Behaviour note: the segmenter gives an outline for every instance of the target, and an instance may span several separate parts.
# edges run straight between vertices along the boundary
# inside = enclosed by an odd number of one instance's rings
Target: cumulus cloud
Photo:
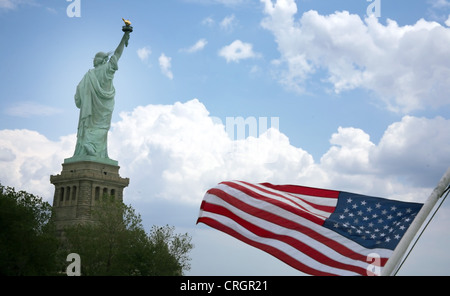
[[[0,181],[3,185],[16,187],[16,189],[25,190],[40,196],[51,202],[54,190],[49,180],[50,175],[59,173],[61,169],[61,164],[65,158],[70,157],[73,153],[76,137],[73,135],[61,137],[59,141],[52,141],[37,132],[28,130],[0,130]]]
[[[173,74],[171,68],[171,57],[167,57],[164,53],[162,53],[159,58],[159,62],[160,68],[162,73],[170,79],[172,80],[173,78]]]
[[[208,43],[206,39],[203,38],[203,39],[198,40],[195,44],[188,48],[180,50],[188,53],[192,53],[200,51],[204,49],[204,48],[207,44]]]
[[[360,129],[352,128],[339,128],[337,133],[333,134],[330,141],[332,147],[321,158],[321,168],[329,172],[329,177],[336,186],[343,186],[358,187],[365,192],[377,192],[381,195],[393,196],[403,199],[410,199],[414,194],[403,187],[414,186],[423,196],[427,196],[428,187],[434,187],[450,164],[450,121],[440,117],[431,119],[406,116],[399,122],[395,122],[389,126],[378,144],[372,142],[369,135]]]
[[[450,14],[445,22],[445,24],[449,27],[450,27]]]
[[[430,2],[432,7],[435,8],[450,8],[450,1],[444,0],[432,0],[428,2]]]
[[[224,47],[219,51],[219,55],[227,60],[227,62],[238,62],[243,59],[253,58],[258,56],[258,54],[253,51],[253,45],[249,43],[242,42],[241,40],[236,40],[229,45]]]
[[[147,62],[149,57],[151,54],[152,53],[150,48],[146,47],[144,47],[137,50],[137,54],[140,60],[144,62]]]
[[[439,117],[433,119],[421,118],[410,116],[406,116],[399,122],[394,123],[388,127],[376,149],[371,156],[371,161],[377,164],[377,168],[384,173],[392,175],[402,175],[407,177],[414,183],[420,185],[429,184],[440,178],[439,172],[443,172],[449,167],[450,161],[450,146],[445,143],[450,143],[450,120]],[[414,174],[419,171],[425,172],[423,174]]]
[[[14,153],[11,149],[3,147],[1,147],[0,150],[0,162],[9,162],[13,161],[16,157]]]
[[[264,4],[264,12],[266,16],[262,22],[262,26],[274,34],[280,53],[280,59],[273,63],[278,66],[280,82],[287,87],[299,92],[304,92],[308,85],[309,78],[319,70],[325,70],[328,74],[326,81],[338,93],[359,88],[363,88],[373,92],[379,96],[390,110],[405,113],[427,107],[439,107],[450,103],[447,95],[450,90],[450,61],[447,57],[446,47],[450,40],[450,29],[435,22],[429,22],[422,19],[413,25],[400,26],[394,21],[388,20],[386,26],[373,16],[363,20],[358,16],[345,11],[322,16],[316,11],[305,12],[297,22],[294,18],[297,13],[297,6],[294,0],[278,0],[274,3],[270,0],[261,0]]]
[[[310,153],[291,144],[288,137],[276,129],[270,128],[257,135],[236,139],[231,138],[225,125],[211,116],[205,106],[199,100],[195,99],[184,103],[178,102],[172,105],[152,105],[136,107],[133,111],[120,113],[120,121],[113,123],[109,136],[109,156],[119,161],[121,175],[130,178],[131,182],[126,191],[127,201],[172,201],[187,205],[197,205],[201,202],[204,192],[221,181],[238,179],[253,182],[271,182],[277,184],[295,184],[355,192],[405,200],[424,201],[447,168],[450,161],[450,121],[439,117],[431,119],[406,116],[399,122],[395,122],[388,127],[379,143],[372,142],[368,133],[355,127],[340,127],[330,138],[330,149],[316,162]],[[52,200],[54,189],[49,180],[49,175],[60,173],[62,161],[72,155],[76,138],[74,134],[52,141],[37,132],[26,130],[0,130],[0,179],[3,184],[26,190]]]
[[[233,15],[227,16],[220,22],[220,26],[223,30],[227,31],[231,31],[234,27],[236,22],[236,19],[234,14],[231,14]]]
[[[206,17],[206,18],[202,20],[202,25],[209,26],[209,27],[213,26],[215,22],[213,18],[211,17]]]
[[[339,127],[338,132],[332,135],[330,142],[333,146],[329,150],[321,159],[321,163],[324,168],[348,174],[357,174],[365,172],[371,172],[371,164],[369,158],[370,154],[375,147],[375,144],[370,141],[370,136],[360,129],[354,128],[345,128]]]
[[[374,143],[365,131],[352,127],[340,127],[330,138],[331,147],[318,162],[306,151],[291,144],[288,137],[276,129],[271,128],[255,137],[233,139],[222,122],[210,116],[208,111],[200,101],[196,99],[183,103],[171,105],[156,105],[141,106],[130,112],[120,114],[121,120],[113,125],[110,140],[111,154],[120,161],[124,175],[131,178],[133,185],[127,189],[130,196],[139,196],[143,199],[152,198],[179,200],[189,203],[199,203],[206,189],[223,180],[242,179],[254,182],[271,182],[281,184],[299,184],[351,191],[408,200],[423,200],[445,171],[450,159],[449,147],[450,122],[441,118],[430,119],[407,116],[389,126],[379,143]]]
[[[11,9],[15,7],[15,4],[10,0],[0,0],[0,8],[5,9]]]
[[[11,9],[15,9],[19,6],[24,4],[31,5],[36,5],[35,1],[33,0],[0,0],[0,9],[10,10]]]
[[[114,125],[111,139],[113,147],[120,147],[120,150],[110,152],[117,154],[117,158],[125,161],[124,169],[131,177],[138,188],[151,183],[153,192],[157,192],[157,197],[195,202],[200,201],[206,189],[225,179],[246,178],[253,178],[262,181],[274,174],[266,165],[271,157],[269,152],[274,153],[282,149],[287,149],[291,152],[290,159],[296,159],[302,163],[312,163],[312,158],[304,151],[290,146],[287,138],[282,136],[279,142],[268,143],[268,135],[261,136],[261,141],[266,141],[264,150],[257,153],[254,148],[256,139],[252,138],[242,139],[235,141],[229,137],[224,125],[211,118],[205,106],[197,100],[192,100],[183,104],[177,103],[171,106],[150,106],[136,108],[133,112],[120,114],[122,120]],[[296,174],[304,170],[286,159],[283,165],[296,167]],[[141,173],[146,170],[146,174]]]
[[[225,125],[210,116],[208,111],[202,103],[195,99],[184,103],[177,103],[173,105],[156,105],[141,106],[130,112],[120,114],[121,120],[114,125],[111,134],[111,154],[120,161],[124,175],[133,179],[133,188],[127,189],[131,196],[150,198],[147,193],[152,192],[154,198],[181,200],[188,203],[199,203],[205,190],[223,180],[242,179],[254,182],[265,182],[299,184],[350,191],[409,200],[424,199],[445,171],[450,159],[449,147],[450,121],[439,117],[430,119],[407,116],[389,126],[379,143],[372,142],[369,135],[361,129],[350,127],[340,127],[330,138],[331,147],[317,163],[307,151],[290,144],[289,138],[276,129],[271,128],[255,137],[235,140],[230,137]]]

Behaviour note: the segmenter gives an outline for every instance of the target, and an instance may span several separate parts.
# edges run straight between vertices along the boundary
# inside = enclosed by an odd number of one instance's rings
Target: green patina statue
[[[117,162],[109,158],[107,148],[107,137],[111,124],[111,120],[115,102],[115,89],[113,83],[114,74],[118,69],[118,62],[123,52],[125,46],[128,46],[128,42],[132,28],[129,21],[124,20],[125,24],[123,27],[124,34],[120,43],[114,53],[108,53],[100,52],[96,54],[93,63],[95,68],[89,70],[78,85],[76,90],[75,99],[76,106],[80,109],[76,147],[73,157],[65,160],[65,163],[84,161],[93,161],[105,163],[117,166]]]

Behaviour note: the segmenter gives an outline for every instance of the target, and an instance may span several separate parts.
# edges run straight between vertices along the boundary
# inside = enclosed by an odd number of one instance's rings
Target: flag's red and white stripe
[[[310,275],[367,275],[368,255],[374,253],[381,257],[381,266],[385,264],[392,251],[385,249],[367,249],[353,241],[323,226],[324,221],[333,213],[338,201],[339,191],[328,190],[297,186],[277,186],[269,184],[253,184],[245,182],[235,181],[221,183],[207,192],[202,203],[197,223],[201,222],[226,233],[246,243],[265,251],[297,269]]]

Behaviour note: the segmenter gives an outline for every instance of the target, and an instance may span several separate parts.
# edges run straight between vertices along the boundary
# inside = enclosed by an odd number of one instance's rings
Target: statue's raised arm
[[[133,27],[131,26],[131,22],[122,18],[125,24],[122,29],[124,33],[122,39],[114,53],[114,54],[119,60],[123,52],[124,48],[128,46],[128,42],[130,37],[130,33],[133,31]]]
[[[123,52],[124,48],[128,43],[129,37],[130,39],[130,34],[129,32],[125,32],[122,38],[122,39],[119,44],[114,53],[115,57],[116,55],[117,60],[119,60]]]

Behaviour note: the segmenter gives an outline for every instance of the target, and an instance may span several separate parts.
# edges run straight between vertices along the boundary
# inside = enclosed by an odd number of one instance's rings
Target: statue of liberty
[[[132,28],[129,21],[124,20],[126,25],[123,28],[124,34],[116,50],[112,53],[97,52],[93,62],[94,68],[89,70],[84,76],[76,88],[75,101],[76,106],[80,109],[77,136],[77,141],[73,158],[65,159],[65,162],[84,161],[84,160],[104,162],[117,165],[117,162],[109,159],[107,147],[107,137],[111,124],[111,120],[115,102],[115,89],[113,84],[113,80],[115,73],[118,69],[118,62],[123,52],[125,46],[128,46],[128,42]]]

